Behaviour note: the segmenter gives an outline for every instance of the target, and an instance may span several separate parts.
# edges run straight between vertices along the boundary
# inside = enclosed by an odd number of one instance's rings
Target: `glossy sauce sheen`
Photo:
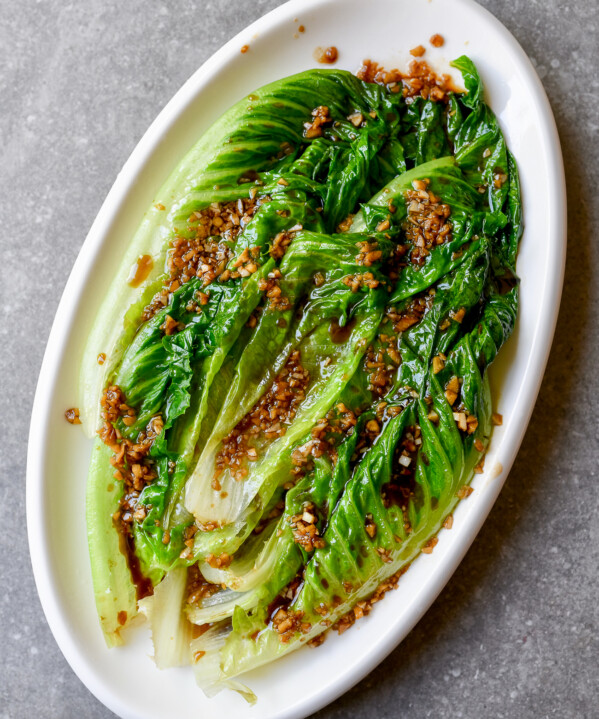
[[[153,268],[153,261],[151,255],[141,255],[131,269],[131,271],[127,281],[127,284],[134,288],[139,287],[148,276]]]
[[[341,344],[346,343],[349,339],[356,322],[354,318],[342,326],[340,326],[338,320],[334,319],[331,323],[329,328],[329,332],[332,342],[336,344]]]
[[[119,538],[121,553],[126,557],[129,568],[131,574],[131,578],[136,590],[136,597],[138,601],[153,594],[153,586],[151,580],[144,576],[141,570],[139,560],[135,553],[134,540],[130,533],[117,526]]]

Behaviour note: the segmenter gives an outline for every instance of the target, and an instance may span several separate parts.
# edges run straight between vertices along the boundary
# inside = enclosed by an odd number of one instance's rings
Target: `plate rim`
[[[85,238],[61,296],[46,346],[34,398],[28,441],[26,480],[26,510],[29,551],[37,590],[46,620],[63,655],[77,676],[102,704],[120,716],[134,716],[96,675],[69,635],[69,626],[62,615],[58,591],[52,576],[44,540],[46,524],[43,498],[47,489],[42,461],[49,441],[46,432],[53,388],[56,383],[61,352],[72,326],[73,298],[80,290],[78,276],[103,242],[142,169],[156,150],[165,134],[202,90],[214,72],[238,55],[241,41],[267,27],[275,26],[288,16],[308,12],[326,5],[342,4],[344,0],[289,0],[256,20],[233,37],[199,67],[164,106],[132,151],[108,193]],[[428,610],[452,576],[476,537],[494,504],[515,459],[529,424],[550,353],[559,311],[564,277],[567,237],[566,187],[562,155],[556,124],[545,90],[532,63],[514,36],[494,15],[473,0],[451,0],[455,5],[479,14],[485,23],[490,23],[512,50],[514,61],[526,77],[533,92],[532,103],[543,111],[545,122],[539,130],[544,137],[545,157],[553,172],[553,188],[558,201],[551,203],[550,232],[555,251],[548,258],[547,276],[552,280],[552,290],[555,300],[541,310],[538,325],[544,339],[543,345],[529,354],[537,373],[536,380],[521,388],[527,399],[527,411],[515,421],[508,461],[504,462],[502,471],[467,533],[454,543],[441,571],[437,572],[428,587],[426,600],[411,615],[398,636],[392,632],[378,641],[378,649],[340,676],[333,688],[325,687],[301,702],[278,714],[279,719],[300,719],[332,702],[372,671],[407,635]]]

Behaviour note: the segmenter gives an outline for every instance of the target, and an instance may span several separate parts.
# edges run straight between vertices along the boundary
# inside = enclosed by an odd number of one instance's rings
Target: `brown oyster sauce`
[[[335,319],[331,321],[329,329],[329,334],[332,342],[336,344],[345,344],[350,338],[356,322],[355,317],[342,326],[339,325],[339,321]]]
[[[153,585],[150,579],[144,576],[141,570],[139,559],[135,553],[135,549],[134,538],[121,521],[113,522],[115,528],[118,532],[119,538],[119,544],[121,552],[126,559],[130,572],[132,581],[136,590],[136,597],[138,601],[153,594]]]
[[[127,280],[127,284],[132,287],[135,288],[139,287],[147,278],[152,270],[154,265],[152,257],[149,255],[141,255],[136,261],[134,265],[132,266],[130,274]]]

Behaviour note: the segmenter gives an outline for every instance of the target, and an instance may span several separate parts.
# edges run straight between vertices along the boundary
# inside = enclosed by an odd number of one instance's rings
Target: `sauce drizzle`
[[[134,539],[128,530],[124,527],[116,527],[119,535],[121,553],[125,556],[130,572],[132,581],[135,587],[137,601],[153,594],[153,585],[150,579],[144,576],[141,569],[139,560],[135,552]]]
[[[345,344],[349,339],[356,323],[355,318],[347,322],[344,326],[340,326],[337,319],[332,320],[329,329],[331,341],[336,344]]]
[[[153,261],[151,255],[141,255],[132,267],[129,276],[127,280],[127,284],[134,288],[139,287],[148,276],[153,268]]]

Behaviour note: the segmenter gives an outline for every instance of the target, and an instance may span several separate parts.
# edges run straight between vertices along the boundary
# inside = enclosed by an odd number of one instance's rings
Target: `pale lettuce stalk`
[[[256,704],[257,698],[253,691],[245,685],[237,681],[223,678],[220,668],[220,652],[231,630],[229,623],[217,623],[202,635],[192,641],[190,645],[191,662],[198,685],[208,697],[213,697],[225,688],[238,692],[250,704]]]
[[[187,619],[183,610],[187,580],[187,570],[183,566],[169,571],[155,589],[153,595],[142,599],[139,603],[139,609],[149,621],[151,629],[154,652],[154,661],[159,669],[189,665],[189,649],[193,636],[193,627]]]
[[[121,538],[115,529],[112,517],[118,506],[123,493],[123,486],[112,478],[112,468],[109,462],[110,450],[97,438],[93,446],[86,501],[86,518],[89,528],[93,528],[93,536],[89,541],[91,565],[94,569],[92,576],[97,609],[106,642],[109,647],[122,644],[121,630],[137,613],[136,590],[132,582],[127,560],[120,548]]]

